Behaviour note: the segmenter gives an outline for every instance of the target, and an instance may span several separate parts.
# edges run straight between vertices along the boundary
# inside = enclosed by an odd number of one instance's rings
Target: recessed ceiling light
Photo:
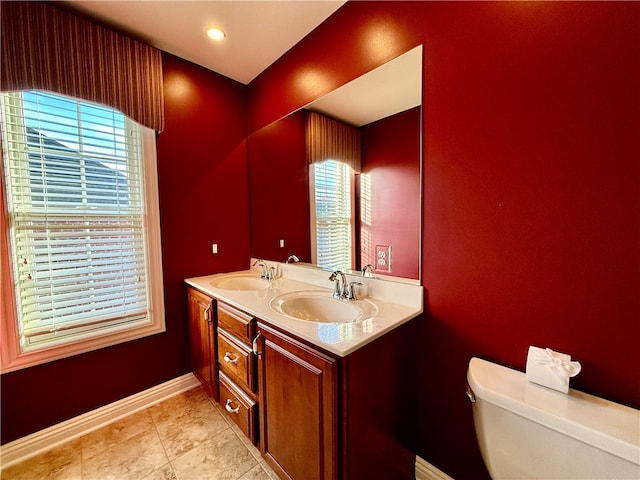
[[[225,34],[220,28],[216,27],[212,27],[207,30],[207,34],[209,38],[219,41],[225,38]]]

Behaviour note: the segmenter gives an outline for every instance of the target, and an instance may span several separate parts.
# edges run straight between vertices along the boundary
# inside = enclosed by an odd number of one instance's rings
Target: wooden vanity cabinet
[[[215,302],[212,298],[193,288],[187,287],[188,316],[190,337],[190,359],[192,371],[201,383],[206,393],[217,400],[219,398],[216,343],[215,313],[214,308]]]
[[[335,359],[287,336],[265,324],[258,323],[259,339],[256,343],[259,357],[260,423],[261,436],[260,450],[271,466],[282,479],[328,480],[337,478],[338,452],[337,363]]]
[[[408,322],[344,357],[338,357],[295,338],[260,320],[257,330],[259,336],[257,342],[261,440],[260,449],[266,460],[281,478],[287,480],[411,480],[415,478],[415,431],[418,393],[414,371],[419,362],[415,339],[419,322]]]
[[[255,445],[258,441],[258,412],[256,370],[256,362],[252,347],[252,341],[255,336],[256,320],[249,315],[233,307],[222,302],[218,302],[217,309],[218,328],[217,333],[217,349],[220,384],[220,393],[219,402],[244,433]]]
[[[424,338],[417,329],[422,328],[420,321],[407,322],[344,357],[337,356],[283,331],[266,321],[258,320],[231,306],[216,300],[192,288],[188,288],[189,321],[191,338],[191,359],[193,371],[209,395],[217,400],[248,438],[258,446],[263,456],[282,480],[411,480],[415,478],[415,429],[420,393],[416,380],[416,370],[420,364],[419,350],[415,338]]]

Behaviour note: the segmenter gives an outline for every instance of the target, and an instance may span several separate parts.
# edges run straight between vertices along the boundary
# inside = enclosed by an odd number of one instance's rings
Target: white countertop
[[[299,291],[311,291],[326,290],[329,296],[332,291],[332,283],[328,279],[328,273],[324,271],[272,262],[267,262],[277,268],[278,278],[271,281],[268,288],[261,290],[228,290],[215,287],[211,282],[220,277],[236,274],[260,276],[256,269],[186,279],[185,282],[206,294],[282,329],[323,349],[343,357],[417,316],[423,309],[422,301],[423,297],[422,287],[418,284],[402,283],[378,279],[347,276],[349,281],[359,281],[364,284],[362,288],[366,293],[366,299],[376,305],[378,311],[375,316],[360,321],[345,323],[322,323],[296,319],[280,313],[270,307],[271,299],[281,294]]]

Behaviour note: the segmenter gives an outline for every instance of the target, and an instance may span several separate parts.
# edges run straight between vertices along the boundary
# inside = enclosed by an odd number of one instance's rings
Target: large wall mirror
[[[360,130],[362,163],[361,172],[355,176],[354,203],[353,270],[361,270],[367,263],[374,266],[373,275],[420,280],[422,197],[422,150],[421,146],[422,50],[421,45],[321,98],[250,135],[248,141],[252,257],[283,262],[293,253],[303,262],[312,263],[312,229],[316,227],[310,214],[309,171],[306,154],[305,131],[306,118],[311,110],[355,127]]]

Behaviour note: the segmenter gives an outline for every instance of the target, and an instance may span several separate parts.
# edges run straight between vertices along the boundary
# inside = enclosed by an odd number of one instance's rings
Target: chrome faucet
[[[272,266],[267,269],[267,273],[265,278],[270,281],[273,280],[275,280],[276,276],[276,268],[273,266]]]
[[[266,263],[262,260],[261,259],[257,259],[253,264],[254,268],[256,266],[260,266],[261,268],[261,278],[265,279],[270,280],[275,276],[273,267],[269,268]]]
[[[361,274],[364,278],[366,275],[368,269],[373,275],[374,269],[373,265],[369,264],[366,264],[362,269]]]
[[[330,275],[329,280],[335,282],[334,286],[334,290],[332,296],[337,299],[348,300],[358,300],[355,293],[354,286],[363,284],[359,282],[353,282],[347,283],[345,274],[341,271],[337,270]]]
[[[300,261],[298,257],[294,254],[295,255],[290,255],[287,259],[285,263],[287,264],[291,262],[289,261],[294,261],[292,262],[296,263]]]
[[[343,272],[339,270],[337,270],[330,275],[329,280],[335,282],[334,286],[333,297],[339,299],[344,298],[344,296],[346,285],[346,278]]]

